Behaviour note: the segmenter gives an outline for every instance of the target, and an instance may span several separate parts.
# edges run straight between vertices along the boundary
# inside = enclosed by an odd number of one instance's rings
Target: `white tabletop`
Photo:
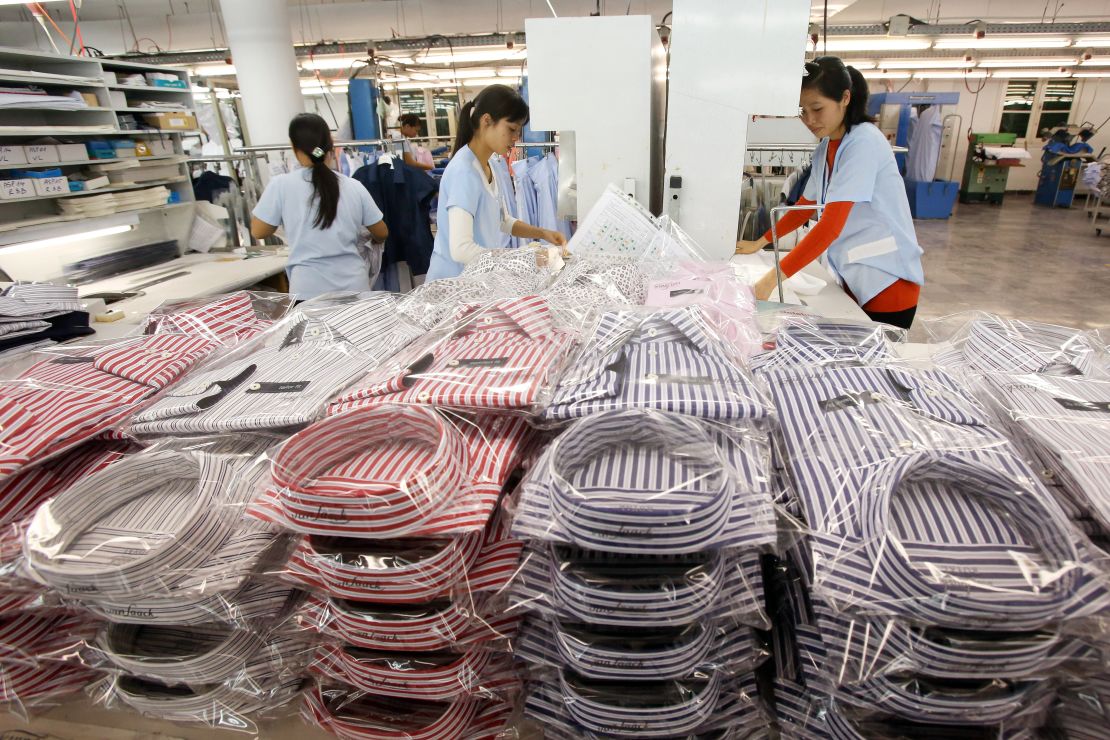
[[[221,294],[244,288],[283,271],[288,258],[285,253],[246,257],[229,253],[211,253],[206,254],[190,254],[165,263],[81,286],[78,293],[82,298],[99,293],[133,291],[139,286],[164,278],[158,283],[139,289],[140,295],[111,304],[107,308],[125,312],[122,319],[111,323],[92,322],[99,338],[111,338],[127,334],[150,312],[166,301]]]
[[[867,321],[868,317],[854,300],[846,294],[827,270],[819,263],[814,261],[802,269],[803,273],[823,280],[826,284],[818,293],[811,295],[799,294],[793,295],[788,291],[787,298],[796,299],[799,305],[805,306],[820,315],[827,318],[850,319]],[[756,265],[768,268],[774,263],[769,257],[769,253],[764,254],[756,253],[748,255],[736,255],[731,260],[732,264],[745,265]],[[772,299],[777,300],[777,290],[772,293]]]

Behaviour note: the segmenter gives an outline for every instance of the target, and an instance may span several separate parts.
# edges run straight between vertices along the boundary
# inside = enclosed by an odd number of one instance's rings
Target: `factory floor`
[[[1007,194],[1002,205],[958,204],[950,220],[915,220],[918,240],[924,251],[923,261],[926,280],[911,338],[920,341],[928,339],[923,320],[968,310],[981,310],[1013,318],[1030,319],[1083,328],[1110,327],[1110,222],[1103,218],[1104,236],[1096,235],[1082,197],[1077,197],[1073,209],[1053,209],[1033,205],[1032,194]]]

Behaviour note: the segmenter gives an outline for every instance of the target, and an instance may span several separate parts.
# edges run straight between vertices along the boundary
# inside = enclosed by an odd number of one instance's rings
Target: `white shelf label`
[[[28,163],[53,162],[58,162],[58,153],[56,145],[29,145],[25,147]]]
[[[0,146],[0,163],[7,164],[20,164],[26,162],[26,155],[22,146]]]
[[[4,180],[0,181],[0,198],[7,199],[14,199],[35,196],[32,180],[28,179],[16,179],[14,180]]]

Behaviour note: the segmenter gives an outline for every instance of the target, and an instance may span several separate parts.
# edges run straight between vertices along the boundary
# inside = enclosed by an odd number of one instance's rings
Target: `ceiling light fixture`
[[[921,69],[925,68],[944,69],[960,69],[974,66],[974,62],[969,62],[965,59],[923,58],[925,59],[892,59],[880,61],[876,66],[881,69]],[[854,60],[851,64],[855,66]]]
[[[1077,64],[1077,60],[1073,57],[1029,57],[1027,58],[992,58],[980,60],[978,67],[985,68],[1013,68],[1036,67],[1058,68],[1065,66],[1073,66]]]
[[[895,70],[891,71],[883,70],[870,70],[861,72],[862,76],[866,79],[910,79],[912,76],[911,72],[902,70]]]
[[[931,48],[934,44],[928,39],[892,39],[884,37],[866,37],[864,38],[827,38],[821,42],[821,48],[831,52],[870,51],[901,51],[924,50]]]
[[[979,39],[963,37],[945,37],[937,39],[933,48],[939,50],[986,49],[1038,49],[1065,48],[1073,44],[1070,39],[1062,37],[1038,37],[1034,35],[1026,36],[989,36]]]

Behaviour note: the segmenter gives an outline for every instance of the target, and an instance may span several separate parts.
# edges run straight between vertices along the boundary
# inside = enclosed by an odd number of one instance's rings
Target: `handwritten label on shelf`
[[[23,146],[0,146],[0,163],[5,164],[21,164],[26,162],[26,155]]]
[[[29,179],[14,179],[12,180],[0,180],[0,198],[5,199],[13,199],[29,197],[35,195],[32,181]]]
[[[25,148],[28,163],[51,162],[58,162],[58,151],[56,145],[27,145]]]

